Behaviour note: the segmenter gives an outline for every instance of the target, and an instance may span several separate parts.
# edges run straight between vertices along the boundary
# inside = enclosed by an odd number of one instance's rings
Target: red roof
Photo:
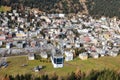
[[[90,42],[91,41],[89,37],[90,36],[87,36],[82,39],[86,42]]]
[[[0,40],[5,40],[7,38],[4,36],[0,36]]]
[[[92,51],[96,51],[96,50],[95,46],[92,46],[91,49]]]

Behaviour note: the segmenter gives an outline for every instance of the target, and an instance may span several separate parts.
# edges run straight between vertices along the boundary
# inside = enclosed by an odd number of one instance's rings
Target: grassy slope
[[[47,63],[43,62],[45,63],[36,60],[32,61],[28,61],[26,57],[18,57],[8,58],[9,64],[10,65],[6,68],[2,69],[0,69],[0,75],[11,74],[15,75],[16,74],[34,73],[34,75],[38,75],[37,76],[41,74],[50,74],[55,72],[56,73],[61,76],[67,75],[69,73],[73,71],[77,71],[76,70],[78,67],[81,71],[88,72],[93,69],[97,70],[101,70],[105,68],[107,68],[117,70],[120,68],[120,55],[114,58],[112,57],[104,57],[97,59],[93,59],[91,58],[85,61],[83,61],[78,58],[77,57],[74,61],[66,62],[65,63],[64,67],[60,69],[54,69],[51,63]],[[38,65],[42,65],[46,67],[42,70],[41,71],[40,73],[36,73],[32,71],[32,69],[35,65],[36,66]],[[25,64],[28,63],[28,66],[24,67],[21,67],[22,64]]]

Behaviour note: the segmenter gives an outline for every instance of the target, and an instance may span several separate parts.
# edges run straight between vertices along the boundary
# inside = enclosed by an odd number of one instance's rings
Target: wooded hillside
[[[0,0],[0,5],[6,6],[4,5],[11,6],[14,8],[23,8],[24,6],[28,6],[32,8],[39,8],[39,10],[49,13],[75,13],[81,12],[81,13],[85,11],[86,10],[87,10],[89,14],[95,17],[105,16],[109,17],[113,17],[116,16],[120,18],[120,0]]]
[[[76,13],[80,11],[84,10],[84,9],[79,1],[80,0],[2,0],[0,3],[2,4],[0,5],[4,5],[13,6],[15,9],[15,7],[19,7],[19,8],[23,5],[24,6],[28,6],[32,8],[39,8],[39,10],[49,13],[61,13],[59,12],[68,13]]]
[[[120,0],[86,0],[87,2],[86,3],[88,10],[89,14],[95,17],[105,16],[109,17],[113,17],[116,16],[120,18]]]

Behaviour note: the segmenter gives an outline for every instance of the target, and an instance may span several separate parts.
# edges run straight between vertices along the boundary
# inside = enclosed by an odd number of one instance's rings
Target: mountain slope
[[[61,12],[66,13],[76,13],[80,11],[83,11],[84,9],[80,2],[78,1],[80,0],[1,0],[1,2],[0,2],[2,5],[6,5],[13,6],[15,9],[16,5],[18,7],[20,7],[20,3],[24,5],[22,6],[28,6],[32,8],[39,8],[39,10],[50,13],[56,13],[57,11],[57,13]]]
[[[77,12],[83,13],[87,13],[94,17],[98,17],[99,18],[101,16],[113,17],[115,16],[119,18],[120,18],[120,0],[0,0],[0,5],[5,5],[12,6],[12,8],[19,8],[24,9],[25,6],[28,6],[32,8],[37,8],[41,11],[43,11],[49,13],[67,13],[65,14],[72,13],[79,13]]]
[[[112,17],[116,16],[120,18],[120,0],[86,0],[86,4],[88,9],[89,14],[95,17],[105,16],[108,17]]]

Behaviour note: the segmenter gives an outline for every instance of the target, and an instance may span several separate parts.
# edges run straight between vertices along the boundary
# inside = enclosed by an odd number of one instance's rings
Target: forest
[[[82,13],[85,9],[83,8],[85,8],[83,4],[79,1],[81,0],[0,0],[0,5],[3,6],[11,6],[13,8],[23,8],[23,10],[25,6],[33,8],[37,8],[41,11],[43,11],[47,13],[67,13],[65,14],[72,13],[76,13],[80,12]],[[120,18],[120,0],[86,0],[82,3],[85,3],[86,7],[87,5],[88,14],[96,18],[98,18],[102,16],[111,17],[109,18],[114,17],[115,17],[115,16],[119,18]]]
[[[97,71],[93,70],[87,74],[83,72],[82,73],[79,69],[77,70],[75,71],[77,72],[73,72],[64,77],[60,77],[54,73],[53,72],[52,76],[45,74],[46,75],[42,75],[38,77],[36,77],[30,74],[20,75],[13,76],[11,75],[7,75],[1,80],[120,80],[120,72],[112,71],[114,70],[105,69],[101,71]]]
[[[95,17],[99,17],[98,18],[102,16],[110,17],[111,18],[116,16],[116,17],[120,18],[120,0],[86,0],[86,4],[88,9],[89,14]]]
[[[67,13],[65,14],[70,13],[76,13],[80,11],[84,10],[84,9],[79,1],[80,0],[1,0],[0,2],[1,4],[0,5],[4,5],[5,7],[5,5],[10,6],[13,8],[18,8],[25,7],[25,6],[33,8],[37,8],[42,11],[49,13]]]

